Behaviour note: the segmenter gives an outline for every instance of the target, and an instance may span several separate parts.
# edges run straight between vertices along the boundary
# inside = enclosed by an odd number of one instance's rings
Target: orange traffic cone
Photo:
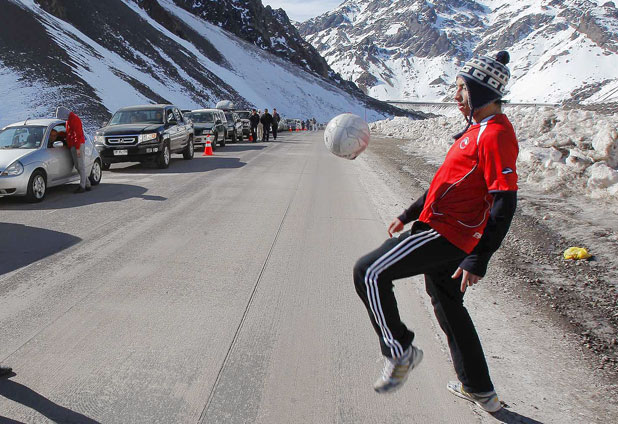
[[[253,137],[251,133],[249,136],[249,142],[253,142]]]
[[[207,136],[204,152],[202,156],[211,156],[213,155],[212,144],[211,146],[210,136]]]
[[[289,131],[292,132],[293,131],[291,127],[289,127]]]

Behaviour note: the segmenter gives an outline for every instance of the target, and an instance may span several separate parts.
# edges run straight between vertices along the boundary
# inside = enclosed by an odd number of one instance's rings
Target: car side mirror
[[[217,119],[215,122],[215,124],[219,125],[223,122],[219,119]]]
[[[61,141],[55,141],[53,144],[53,148],[59,148],[64,147],[64,143]]]

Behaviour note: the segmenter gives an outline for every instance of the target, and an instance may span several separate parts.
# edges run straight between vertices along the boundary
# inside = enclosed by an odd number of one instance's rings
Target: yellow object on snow
[[[573,260],[586,259],[590,258],[592,255],[589,254],[585,248],[577,247],[571,247],[567,249],[566,249],[564,253],[564,259],[568,260],[571,259]]]

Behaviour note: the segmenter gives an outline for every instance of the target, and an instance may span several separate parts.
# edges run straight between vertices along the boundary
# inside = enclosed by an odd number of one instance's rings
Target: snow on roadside
[[[604,200],[618,208],[618,114],[608,116],[589,111],[529,107],[531,108],[509,108],[507,114],[515,129],[519,142],[520,150],[518,162],[519,184],[547,193],[558,194],[563,197],[582,196]],[[407,140],[406,151],[421,155],[434,164],[440,164],[453,141],[452,136],[463,129],[465,124],[463,119],[441,117],[423,120],[413,120],[409,118],[398,117],[369,124],[372,132]]]

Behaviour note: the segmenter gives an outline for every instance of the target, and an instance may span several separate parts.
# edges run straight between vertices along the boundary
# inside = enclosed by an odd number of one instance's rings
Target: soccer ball
[[[369,143],[370,135],[368,124],[359,116],[350,113],[346,113],[337,116],[330,121],[325,129],[324,138],[325,144],[328,150],[337,156],[352,160],[365,150]]]

